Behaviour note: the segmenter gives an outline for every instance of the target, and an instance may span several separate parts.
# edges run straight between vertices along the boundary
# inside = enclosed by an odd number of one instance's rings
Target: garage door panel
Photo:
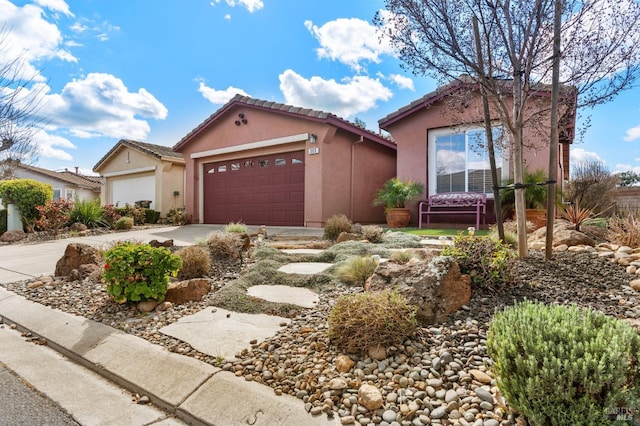
[[[248,224],[254,224],[300,226],[304,225],[304,150],[290,153],[247,158],[206,164],[203,181],[204,199],[204,223],[227,223],[233,221],[242,221]],[[212,168],[215,173],[205,173]]]

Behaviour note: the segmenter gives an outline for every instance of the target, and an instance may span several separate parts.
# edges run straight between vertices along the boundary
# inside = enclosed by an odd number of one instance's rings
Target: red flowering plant
[[[74,204],[72,201],[61,199],[48,201],[43,205],[37,206],[35,207],[40,216],[34,223],[36,229],[44,231],[56,237],[62,229],[66,226],[70,219],[70,215]]]

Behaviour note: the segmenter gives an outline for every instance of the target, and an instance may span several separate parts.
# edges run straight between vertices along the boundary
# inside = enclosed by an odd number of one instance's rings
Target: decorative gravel
[[[636,276],[627,274],[624,268],[596,255],[585,253],[556,252],[551,261],[544,261],[539,252],[532,252],[529,258],[517,261],[514,272],[517,280],[496,294],[474,290],[470,304],[452,315],[444,323],[418,329],[415,335],[401,345],[387,348],[388,358],[376,361],[366,356],[350,355],[356,365],[347,373],[339,373],[335,366],[335,358],[344,354],[331,344],[326,335],[326,319],[337,297],[343,294],[363,291],[359,288],[338,287],[321,295],[316,308],[306,310],[273,338],[255,343],[237,355],[235,362],[225,362],[194,350],[188,344],[162,334],[158,330],[182,317],[197,312],[210,304],[214,290],[200,302],[173,306],[165,311],[142,314],[135,308],[110,302],[102,284],[89,280],[72,282],[56,281],[32,289],[33,280],[7,284],[6,288],[36,302],[109,325],[163,346],[172,351],[196,358],[233,372],[241,379],[259,382],[273,388],[276,394],[290,394],[299,398],[311,415],[339,417],[342,424],[369,425],[410,425],[449,424],[491,426],[515,424],[523,421],[509,412],[498,390],[490,369],[492,364],[486,353],[486,335],[491,317],[495,310],[525,299],[552,303],[575,304],[596,309],[618,318],[640,318],[640,306],[637,292],[627,285]],[[372,412],[358,402],[358,389],[365,383],[374,385],[381,393],[384,401],[382,408]],[[241,266],[234,264],[215,264],[213,285],[217,291],[242,273]]]

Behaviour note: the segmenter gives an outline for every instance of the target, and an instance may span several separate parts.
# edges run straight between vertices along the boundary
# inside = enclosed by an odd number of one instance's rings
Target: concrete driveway
[[[100,247],[119,240],[130,240],[146,242],[156,239],[160,241],[173,239],[175,245],[183,246],[192,245],[200,240],[204,240],[211,231],[224,229],[224,225],[198,225],[193,225],[161,227],[91,236],[53,240],[40,243],[23,244],[17,243],[0,246],[0,283],[7,283],[36,278],[43,275],[49,275],[54,273],[56,263],[63,255],[68,244],[79,243]],[[268,236],[322,236],[323,230],[318,228],[286,227],[267,227]],[[249,227],[249,233],[257,232],[258,227]]]

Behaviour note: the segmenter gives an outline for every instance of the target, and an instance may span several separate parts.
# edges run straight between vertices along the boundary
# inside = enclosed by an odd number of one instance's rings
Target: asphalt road
[[[7,369],[5,365],[0,362],[0,426],[31,426],[36,425],[59,426],[78,426],[77,422],[59,406],[37,390],[27,382],[12,371]]]

